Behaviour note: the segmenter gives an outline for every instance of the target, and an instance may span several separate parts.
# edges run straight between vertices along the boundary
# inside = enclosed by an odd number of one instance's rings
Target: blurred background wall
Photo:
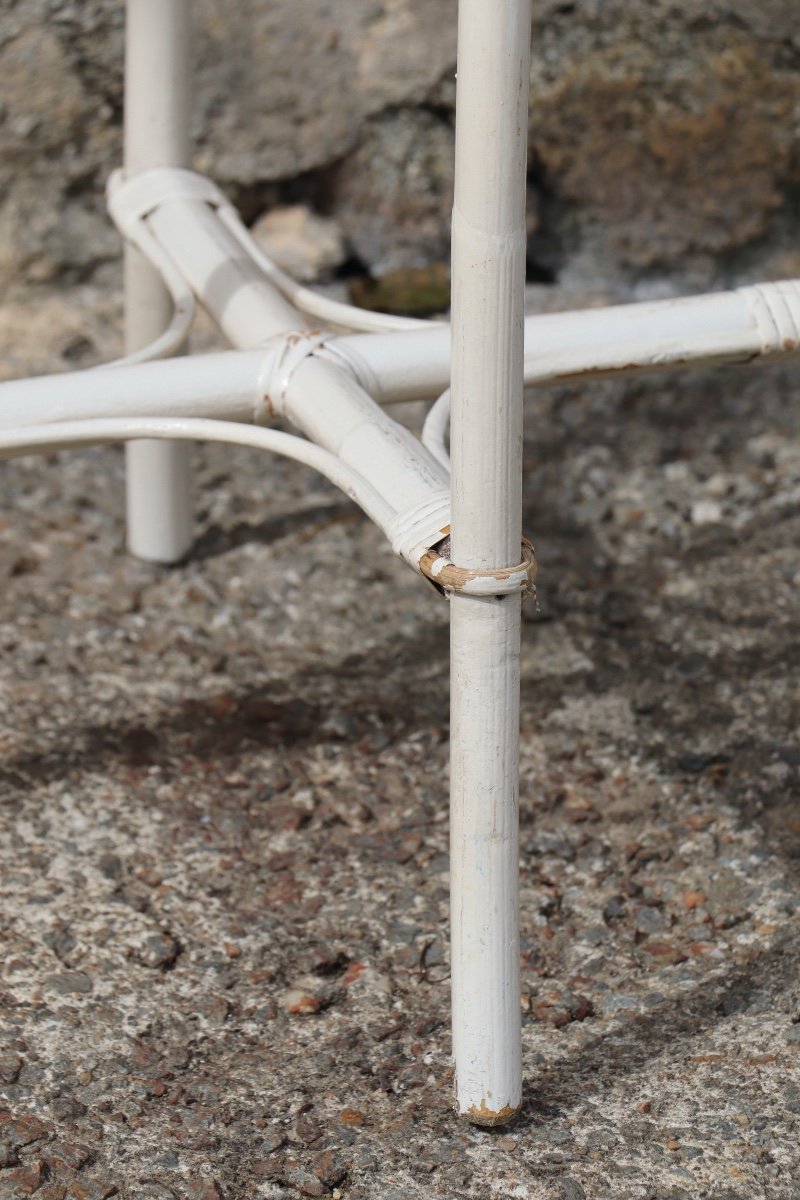
[[[759,277],[800,276],[800,29],[794,0],[535,0],[529,178],[529,276],[534,282],[631,295],[653,295],[718,286]],[[447,260],[452,176],[456,0],[196,0],[195,167],[214,176],[265,235],[295,245],[307,276],[373,275]],[[96,280],[119,258],[119,240],[106,219],[102,187],[110,170],[121,161],[123,3],[119,0],[0,0],[0,284],[2,288]]]

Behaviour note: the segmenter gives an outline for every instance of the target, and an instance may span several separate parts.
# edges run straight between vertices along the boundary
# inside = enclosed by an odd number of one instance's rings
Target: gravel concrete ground
[[[2,671],[0,1199],[238,1200],[330,1196],[358,1200],[606,1200],[789,1200],[800,1195],[800,997],[798,772],[800,521],[798,367],[562,388],[531,397],[527,409],[525,523],[540,557],[539,602],[526,610],[523,655],[522,828],[522,996],[526,1105],[518,1124],[502,1132],[465,1127],[451,1113],[447,923],[447,608],[393,556],[361,514],[309,471],[249,451],[197,449],[198,539],[190,559],[172,570],[136,562],[124,554],[122,454],[114,448],[18,461],[1,469]],[[51,294],[0,313],[6,375],[90,362],[113,352],[119,306],[87,287],[70,300]]]

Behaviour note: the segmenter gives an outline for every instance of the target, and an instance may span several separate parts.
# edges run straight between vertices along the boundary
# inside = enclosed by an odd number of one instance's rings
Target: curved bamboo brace
[[[409,317],[405,317],[362,309],[322,296],[297,282],[274,263],[255,241],[234,207],[227,204],[219,210],[220,218],[246,252],[250,258],[275,285],[288,301],[305,315],[321,319],[334,325],[351,331],[378,332],[425,327],[431,325],[428,321]]]
[[[449,427],[451,393],[448,387],[434,403],[428,412],[421,431],[421,441],[439,462],[449,470],[450,466],[450,456],[444,441]]]
[[[23,426],[0,433],[0,461],[34,453],[50,453],[67,447],[76,448],[142,439],[158,439],[196,441],[215,441],[270,451],[295,460],[318,471],[358,504],[379,527],[386,528],[395,518],[395,512],[367,481],[331,453],[302,438],[276,430],[202,418],[110,418],[51,423],[39,426]]]

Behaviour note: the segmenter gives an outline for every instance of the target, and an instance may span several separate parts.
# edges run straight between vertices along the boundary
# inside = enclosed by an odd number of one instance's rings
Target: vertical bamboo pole
[[[124,121],[124,167],[129,176],[154,167],[188,167],[190,153],[191,0],[127,0]],[[184,442],[142,441],[126,445],[128,546],[133,554],[145,559],[167,563],[178,561],[188,551],[193,536],[190,494],[190,445]],[[157,273],[134,247],[125,246],[125,322],[126,350],[129,354],[155,339],[168,325],[172,311],[171,300]]]
[[[521,535],[521,462],[525,239],[525,187],[531,0],[459,0],[455,191],[452,234],[452,559],[461,567],[498,568],[519,562]],[[458,1110],[478,1124],[497,1125],[512,1118],[521,1105],[521,1056],[518,909],[518,792],[520,596],[481,599],[456,594],[451,597],[451,870],[453,1046]]]

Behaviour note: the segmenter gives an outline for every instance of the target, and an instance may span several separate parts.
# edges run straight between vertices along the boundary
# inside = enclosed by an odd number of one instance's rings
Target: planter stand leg
[[[124,135],[124,169],[129,176],[154,167],[187,167],[190,159],[189,141],[191,0],[127,0]],[[167,563],[177,562],[188,552],[192,541],[192,519],[190,493],[190,443],[142,441],[126,445],[126,471],[128,542],[130,552],[143,559]],[[153,341],[169,325],[173,304],[158,274],[134,247],[125,245],[125,325],[126,353],[130,353]]]
[[[519,562],[521,535],[521,470],[527,108],[530,38],[530,0],[460,0],[459,19],[455,200],[453,217],[452,408],[451,439],[452,533],[451,558],[458,566],[491,570]],[[520,594],[473,597],[454,592],[451,598],[451,899],[453,1043],[458,1111],[480,1125],[498,1125],[513,1118],[521,1104],[521,1056],[518,911],[518,784]]]

